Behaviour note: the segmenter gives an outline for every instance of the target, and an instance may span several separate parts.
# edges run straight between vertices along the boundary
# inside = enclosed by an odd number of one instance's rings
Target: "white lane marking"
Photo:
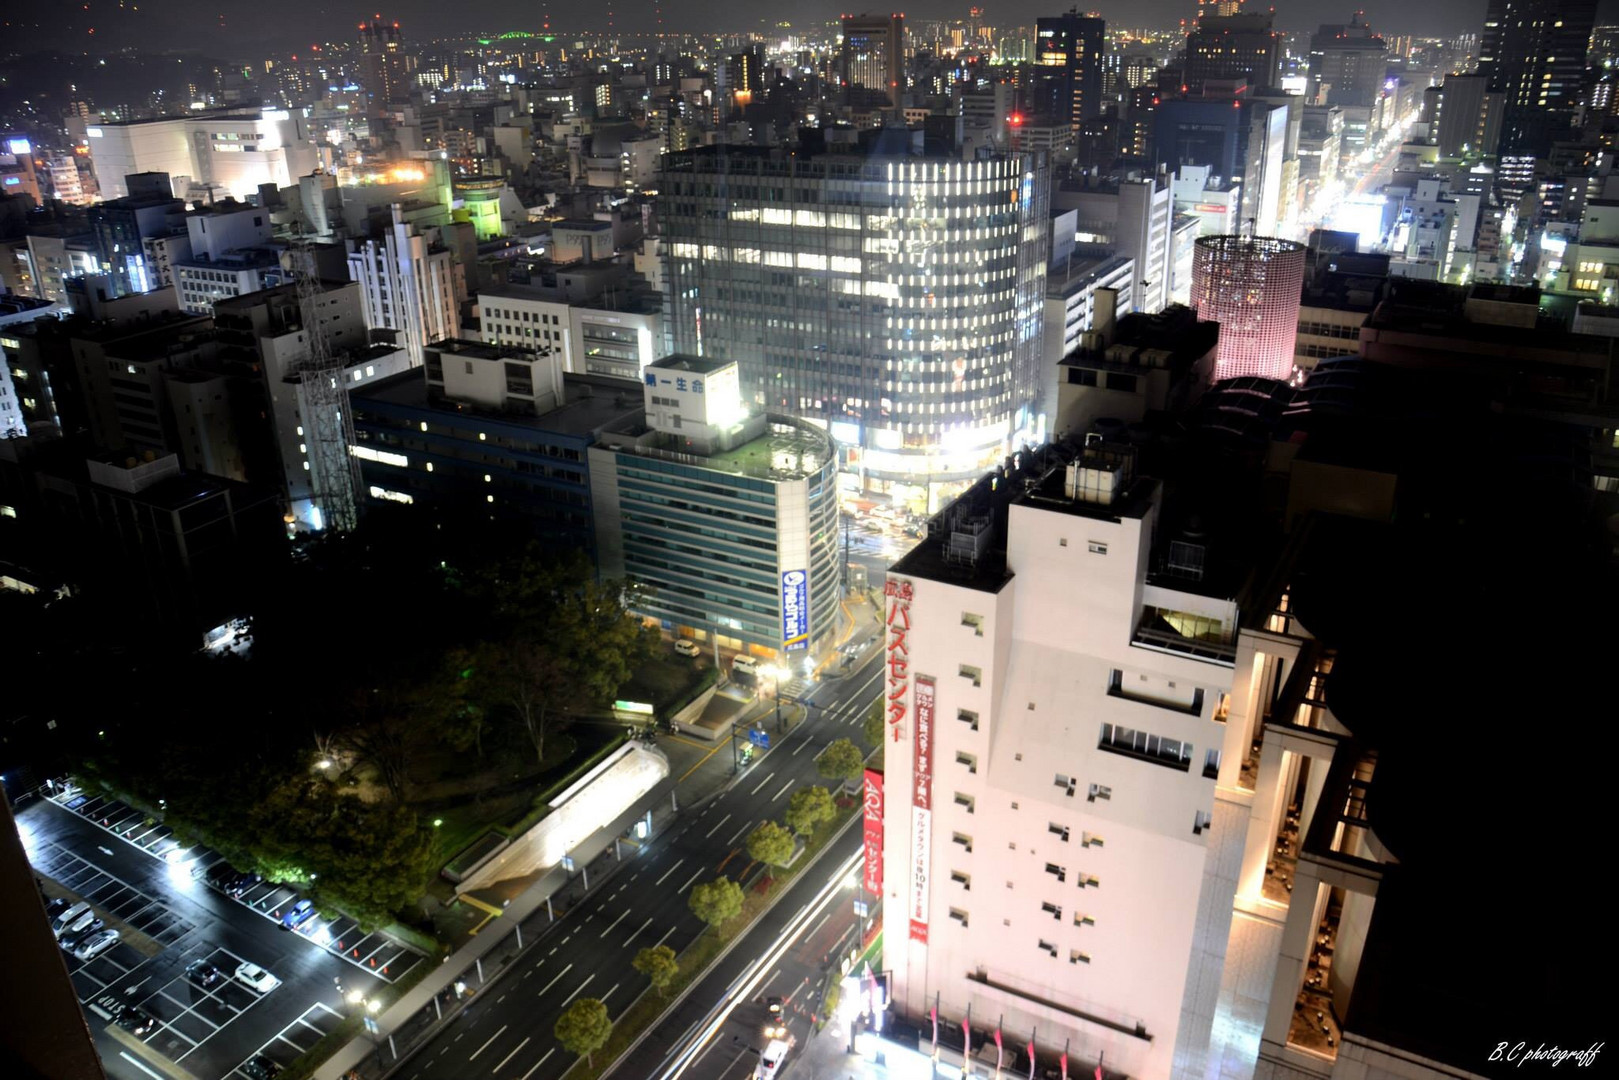
[[[530,1042],[532,1037],[525,1037],[521,1043],[495,1066],[492,1072],[497,1074],[510,1060],[514,1056],[525,1046]]]
[[[618,988],[620,984],[614,984],[614,986],[607,991],[599,1000],[605,1003],[608,997]]]
[[[759,993],[763,995],[782,973],[781,969],[777,968],[775,972],[769,977],[763,985],[759,987]]]
[[[594,978],[594,973],[586,977],[586,979],[557,1007],[564,1008],[582,992]]]
[[[615,919],[602,932],[598,938],[605,938],[617,925],[621,921],[628,915],[628,911],[626,910]]]
[[[793,785],[795,781],[788,781],[772,798],[772,802],[780,799]]]
[[[570,963],[537,993],[537,996],[542,996],[548,990],[564,975],[574,966]]]
[[[810,744],[807,739],[802,739],[790,756],[795,756]]]
[[[626,939],[624,943],[627,946],[651,923],[652,919],[650,917]]]
[[[552,1047],[546,1054],[541,1057],[538,1062],[525,1073],[519,1080],[528,1080],[529,1076],[534,1072],[554,1053],[556,1048]]]
[[[655,882],[655,886],[661,886],[665,880],[677,869],[684,863],[683,857],[671,867]]]
[[[163,1078],[124,1051],[120,1051],[118,1055],[133,1064],[143,1072],[150,1076],[155,1080],[163,1080]]]
[[[492,1042],[507,1030],[508,1025],[503,1025],[500,1029],[467,1058],[469,1062],[476,1059]]]
[[[773,770],[769,775],[762,780],[749,794],[756,794],[777,774]]]
[[[677,891],[676,893],[683,892],[691,886],[701,874],[703,870],[699,870],[683,885]]]
[[[671,926],[659,940],[654,945],[661,945],[674,931],[675,927]]]
[[[731,818],[731,814],[727,813],[705,834],[705,838],[709,838],[727,821]]]
[[[751,828],[753,823],[750,821],[742,826],[742,828],[727,841],[727,845],[735,844],[740,837]]]

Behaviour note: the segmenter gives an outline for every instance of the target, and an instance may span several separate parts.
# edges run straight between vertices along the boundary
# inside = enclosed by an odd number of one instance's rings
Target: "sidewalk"
[[[656,745],[670,760],[671,773],[637,803],[573,850],[575,872],[555,866],[509,899],[499,887],[479,891],[481,902],[494,901],[501,913],[487,921],[473,939],[446,959],[376,1019],[375,1045],[366,1037],[354,1037],[313,1074],[319,1080],[340,1080],[352,1069],[368,1080],[383,1075],[442,1019],[452,1017],[467,998],[451,988],[460,980],[475,992],[527,948],[536,946],[566,910],[587,896],[584,881],[588,877],[591,890],[598,890],[615,877],[618,868],[632,862],[638,844],[652,843],[682,814],[694,810],[735,783],[729,738],[708,746],[676,736],[660,736]],[[774,715],[774,702],[758,701],[737,721],[744,727]],[[623,839],[650,809],[653,829],[645,842]],[[801,711],[788,715],[788,731],[803,719]],[[615,856],[615,837],[621,840],[622,856]]]

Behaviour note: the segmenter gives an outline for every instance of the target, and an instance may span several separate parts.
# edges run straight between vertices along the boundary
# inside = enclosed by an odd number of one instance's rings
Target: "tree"
[[[691,891],[688,902],[690,910],[706,923],[716,929],[740,914],[744,897],[740,886],[729,878],[721,877],[711,882],[696,886]]]
[[[824,778],[842,781],[846,784],[861,777],[864,770],[864,756],[849,738],[839,738],[829,745],[817,760],[817,769]]]
[[[607,1042],[612,1030],[612,1023],[605,1005],[601,1000],[592,998],[578,998],[558,1018],[554,1027],[554,1035],[567,1052],[587,1057],[587,1065],[594,1066],[590,1056]]]
[[[873,748],[882,746],[886,727],[883,709],[883,701],[880,697],[868,712],[863,722],[862,731],[864,741]]]
[[[652,986],[661,995],[678,974],[679,964],[674,950],[666,945],[656,945],[639,950],[632,962],[633,968],[648,976]]]
[[[765,821],[750,834],[747,841],[747,850],[750,857],[770,867],[783,868],[791,861],[796,845],[792,832],[773,821]]]
[[[793,793],[784,819],[794,832],[807,837],[822,823],[831,820],[835,813],[831,792],[827,788],[819,786],[810,786]]]
[[[442,740],[453,749],[462,752],[472,748],[479,759],[483,758],[483,739],[489,728],[488,712],[478,698],[481,683],[478,656],[475,650],[457,646],[449,652],[444,661],[442,678],[446,696],[441,724]]]

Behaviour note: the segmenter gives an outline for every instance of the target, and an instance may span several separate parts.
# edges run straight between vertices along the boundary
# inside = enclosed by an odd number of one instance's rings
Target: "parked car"
[[[97,931],[84,938],[73,951],[73,955],[82,961],[89,961],[114,946],[122,936],[117,929],[105,928]]]
[[[222,972],[214,965],[206,961],[198,959],[188,965],[185,972],[187,979],[195,985],[206,990],[210,989],[223,981],[224,977]]]
[[[301,899],[286,910],[281,917],[281,928],[288,930],[297,929],[314,916],[314,911],[312,901],[305,899]]]
[[[54,898],[46,902],[45,909],[48,922],[54,923],[55,919],[71,906],[71,901],[64,898]]]
[[[204,868],[200,862],[193,867],[193,876],[201,879],[210,887],[223,891],[228,884],[239,873],[225,861],[221,860]]]
[[[135,1006],[126,1006],[119,1012],[116,1022],[118,1026],[136,1036],[142,1036],[155,1029],[157,1022],[150,1014]]]
[[[225,892],[234,899],[240,899],[250,890],[263,881],[262,875],[252,872],[240,872],[226,882]]]
[[[59,935],[91,910],[88,903],[81,901],[72,905],[57,915],[51,924],[53,933]]]
[[[257,965],[248,962],[244,962],[236,968],[235,978],[261,994],[266,994],[281,985],[281,980],[268,971]]]
[[[241,1065],[241,1071],[253,1080],[273,1080],[281,1071],[281,1067],[263,1054],[255,1054]]]
[[[104,921],[92,914],[76,923],[58,937],[61,947],[69,951],[76,951],[78,946],[104,927]]]
[[[701,651],[700,647],[694,642],[688,639],[678,639],[674,645],[674,650],[680,655],[694,658],[700,655]]]

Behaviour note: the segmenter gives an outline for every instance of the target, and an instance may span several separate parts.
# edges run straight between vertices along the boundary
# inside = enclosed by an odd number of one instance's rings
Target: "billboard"
[[[863,827],[864,853],[864,890],[880,897],[883,877],[883,773],[867,768],[864,774]]]
[[[809,633],[809,613],[807,579],[807,572],[803,570],[792,570],[781,573],[781,586],[783,641],[785,650],[797,650],[807,648]]]
[[[930,875],[931,871],[931,841],[932,725],[934,712],[935,686],[933,677],[915,676],[914,681],[913,799],[911,851],[911,888],[909,934],[911,940],[926,945],[928,940]]]

